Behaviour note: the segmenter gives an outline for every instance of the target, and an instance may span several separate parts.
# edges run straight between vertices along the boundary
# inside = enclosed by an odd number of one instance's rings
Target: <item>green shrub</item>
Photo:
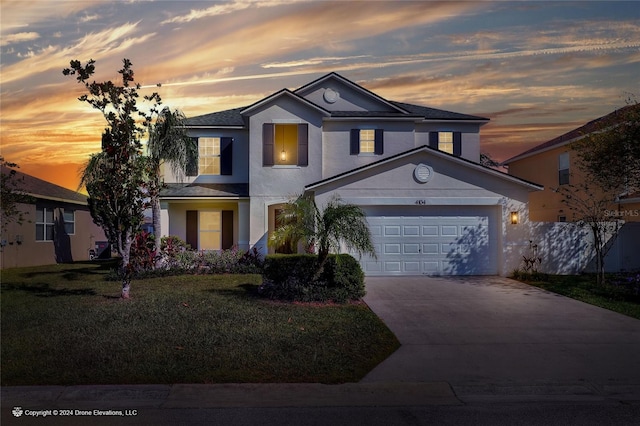
[[[363,297],[365,293],[364,282],[364,274],[357,260],[348,254],[329,255],[319,276],[314,280],[318,269],[318,256],[309,254],[301,254],[299,255],[271,255],[266,257],[264,266],[263,283],[258,290],[261,295],[274,299],[293,301],[311,302],[316,301],[321,302],[334,301],[343,304],[349,300],[357,300]]]

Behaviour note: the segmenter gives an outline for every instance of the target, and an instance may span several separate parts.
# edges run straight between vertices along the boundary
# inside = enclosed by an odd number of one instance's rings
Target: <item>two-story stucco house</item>
[[[526,179],[534,180],[544,186],[544,190],[531,193],[529,200],[530,220],[542,222],[564,222],[576,219],[563,200],[563,196],[556,189],[566,185],[573,185],[581,189],[581,184],[594,178],[579,168],[579,155],[571,145],[600,130],[605,125],[615,125],[626,119],[627,114],[634,109],[637,111],[640,105],[630,105],[606,115],[595,119],[579,127],[534,147],[505,161],[511,175]],[[603,213],[603,218],[625,221],[616,237],[610,240],[605,266],[607,271],[613,272],[635,270],[640,267],[640,193],[622,193]]]
[[[347,202],[361,206],[366,213],[378,258],[364,258],[360,261],[367,275],[459,274],[508,274],[519,263],[524,245],[520,229],[527,220],[528,192],[542,190],[541,186],[480,165],[480,128],[489,121],[481,117],[386,100],[336,73],[330,73],[295,90],[283,89],[249,106],[188,118],[188,131],[198,142],[197,166],[184,183],[178,183],[168,170],[164,176],[169,187],[161,193],[162,235],[176,235],[186,240],[192,247],[204,250],[224,249],[236,245],[241,248],[257,247],[263,255],[274,250],[267,247],[268,234],[275,228],[278,209],[291,198],[304,193],[312,193],[320,207],[335,194]]]

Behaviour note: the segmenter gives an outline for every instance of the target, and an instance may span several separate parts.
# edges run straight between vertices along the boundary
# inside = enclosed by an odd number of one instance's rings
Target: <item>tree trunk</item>
[[[158,268],[159,267],[161,246],[161,210],[159,197],[156,193],[151,199],[152,209],[153,232],[154,234],[154,249],[156,258],[155,263],[155,267]]]
[[[121,255],[121,260],[120,271],[122,282],[122,286],[121,299],[130,299],[131,270],[130,265],[130,252],[131,246],[133,242],[132,232],[128,231],[126,234],[125,239],[122,243],[120,255]]]

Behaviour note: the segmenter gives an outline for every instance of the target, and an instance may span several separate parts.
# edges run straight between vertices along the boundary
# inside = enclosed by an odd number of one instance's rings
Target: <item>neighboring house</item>
[[[330,73],[294,91],[283,89],[249,106],[194,117],[186,120],[190,135],[198,140],[199,156],[185,183],[178,183],[167,167],[164,176],[169,187],[161,192],[162,235],[176,235],[186,240],[192,247],[203,250],[225,249],[235,245],[243,249],[256,246],[263,255],[274,251],[267,247],[268,234],[275,229],[278,210],[292,197],[306,192],[314,195],[320,207],[333,195],[364,208],[373,237],[378,259],[362,258],[361,263],[367,275],[462,274],[508,274],[518,265],[528,241],[523,241],[521,227],[528,220],[527,203],[529,192],[542,190],[541,186],[480,165],[480,127],[489,121],[481,117],[386,100],[336,73]]]
[[[101,228],[94,224],[89,212],[86,196],[32,176],[16,171],[16,179],[20,180],[18,187],[20,191],[33,199],[33,203],[19,205],[21,211],[26,212],[25,221],[20,225],[14,222],[9,224],[6,231],[2,233],[0,244],[0,268],[26,267],[85,260],[90,260],[90,249],[95,250],[97,242],[102,247],[106,239]],[[10,171],[3,169],[3,174]]]
[[[539,192],[531,193],[529,201],[530,219],[534,221],[553,222],[560,222],[571,220],[570,213],[562,200],[563,196],[554,190],[568,184],[577,185],[592,177],[584,175],[577,165],[578,157],[577,153],[571,148],[571,144],[584,138],[598,129],[603,122],[613,122],[620,115],[619,110],[589,122],[582,126],[532,148],[503,162],[508,168],[509,174],[528,180],[532,180],[543,185],[545,189]],[[619,202],[611,206],[611,216],[617,216],[629,222],[640,222],[640,194],[621,194]],[[638,108],[638,106],[630,106],[624,108]]]
[[[563,196],[555,190],[560,187],[571,184],[579,188],[581,183],[593,177],[584,174],[577,164],[579,155],[572,149],[571,144],[598,130],[603,123],[615,122],[621,116],[620,109],[609,114],[591,121],[582,126],[532,148],[507,160],[503,164],[507,166],[509,174],[523,179],[534,180],[544,186],[544,190],[530,193],[529,200],[530,220],[542,222],[566,222],[574,219],[566,204],[562,202]],[[610,248],[605,264],[606,270],[611,272],[640,269],[640,196],[640,192],[630,194],[620,194],[616,201],[604,214],[612,219],[621,219],[625,222],[616,238],[609,240]],[[588,269],[593,265],[592,261],[584,268]],[[635,105],[624,108],[639,108]]]

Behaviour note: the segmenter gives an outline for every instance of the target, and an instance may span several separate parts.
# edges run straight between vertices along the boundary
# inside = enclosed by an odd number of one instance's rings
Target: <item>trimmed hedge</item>
[[[314,282],[313,278],[318,268],[318,255],[308,254],[280,255],[282,254],[266,256],[264,265],[263,282],[258,291],[262,296],[280,300],[308,302],[323,302],[332,301],[340,303],[344,303],[350,300],[357,300],[365,296],[364,274],[357,260],[348,254],[330,254],[327,259],[319,276]]]

